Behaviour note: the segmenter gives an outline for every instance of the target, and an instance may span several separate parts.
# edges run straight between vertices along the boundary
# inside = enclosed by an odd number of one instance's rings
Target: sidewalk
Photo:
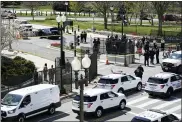
[[[38,71],[43,70],[43,67],[46,62],[47,64],[49,69],[50,67],[51,69],[51,65],[55,66],[55,62],[53,61],[48,60],[37,56],[22,52],[15,51],[11,52],[10,52],[7,50],[3,50],[2,53],[2,55],[6,56],[10,58],[15,58],[13,57],[19,56],[31,61],[34,62],[35,66],[37,67]],[[63,99],[65,99],[71,97],[79,93],[79,89],[75,89],[75,86],[73,82],[72,87],[72,92],[68,94],[64,94],[60,96],[61,101]],[[98,77],[93,81],[86,87],[84,87],[85,90],[93,88],[95,85],[94,81],[98,82],[96,81],[98,81]]]

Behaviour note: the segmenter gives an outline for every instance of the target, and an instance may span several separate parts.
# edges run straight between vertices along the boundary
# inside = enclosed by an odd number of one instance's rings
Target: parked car
[[[167,14],[165,15],[164,16],[164,21],[180,21],[180,18],[178,16],[171,14]]]
[[[96,87],[102,88],[109,89],[115,92],[124,93],[126,91],[130,90],[135,89],[139,91],[142,90],[142,83],[141,78],[132,76],[132,75],[127,74],[123,73],[115,73],[111,74],[101,77],[98,82]]]
[[[8,19],[16,19],[16,14],[11,12],[12,11],[5,11],[1,12],[1,17]]]
[[[161,66],[163,71],[166,71],[169,72],[167,71],[175,73],[182,74],[182,63],[181,65],[182,56],[181,51],[178,51],[171,53],[169,57],[169,58],[164,59],[162,62]]]
[[[55,35],[59,35],[59,33],[58,28],[54,27],[54,28],[40,29],[38,31],[38,36],[42,36]]]
[[[92,88],[94,89],[91,89],[84,91],[84,113],[86,114],[90,114],[94,113],[96,117],[100,118],[103,114],[103,111],[107,109],[110,109],[114,107],[117,107],[122,110],[125,108],[126,104],[126,98],[124,94],[112,92],[111,90],[96,88]],[[80,108],[79,102],[80,104],[80,95],[76,95],[73,100],[72,105],[72,110],[73,112],[78,114],[79,115]]]
[[[139,114],[132,119],[131,122],[181,122],[181,117],[175,114],[166,112],[164,111],[152,109],[148,109],[150,110],[147,110]]]
[[[56,108],[61,106],[60,97],[60,91],[58,86],[56,85],[44,84],[40,84],[38,85],[32,86],[16,90],[10,92],[2,99],[1,106],[1,119],[11,121],[9,120],[13,121],[24,122],[25,119],[38,114],[45,112],[47,112],[52,115],[53,113],[54,115],[55,111]]]
[[[182,77],[179,75],[174,73],[164,72],[162,73],[160,73],[153,76],[149,77],[148,81],[145,84],[145,89],[144,87],[145,92],[146,92],[151,96],[157,95],[166,97],[170,97],[174,91],[182,88]]]

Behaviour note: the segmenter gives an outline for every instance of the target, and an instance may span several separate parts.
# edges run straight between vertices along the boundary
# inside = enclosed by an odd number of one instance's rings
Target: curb
[[[63,94],[60,96],[60,100],[62,100],[73,97],[74,96],[78,94],[76,92],[72,92],[67,94]]]

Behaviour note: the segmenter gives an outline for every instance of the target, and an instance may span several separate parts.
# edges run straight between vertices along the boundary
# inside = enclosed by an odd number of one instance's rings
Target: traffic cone
[[[108,57],[106,57],[106,65],[109,65]]]

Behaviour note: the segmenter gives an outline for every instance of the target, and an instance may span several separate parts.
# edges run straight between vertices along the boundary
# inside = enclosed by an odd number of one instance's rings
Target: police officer
[[[150,59],[150,63],[154,65],[154,57],[155,53],[154,48],[151,48],[149,51]]]
[[[157,46],[155,49],[156,59],[156,63],[159,64],[159,48]]]
[[[49,82],[53,84],[55,71],[53,67],[53,65],[51,65],[51,69],[50,67],[48,74],[49,72]]]
[[[147,62],[147,66],[149,66],[149,51],[147,50],[145,50],[144,55],[144,63],[145,67]]]
[[[138,77],[142,79],[144,70],[142,66],[140,65],[134,72],[136,77]]]

